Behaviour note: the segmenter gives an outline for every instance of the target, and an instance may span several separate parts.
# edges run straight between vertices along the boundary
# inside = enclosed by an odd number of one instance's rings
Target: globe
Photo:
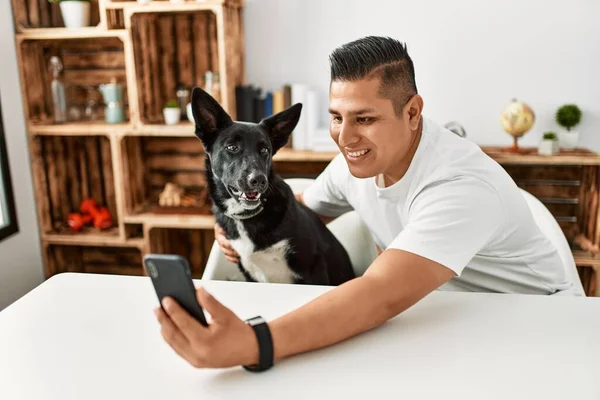
[[[513,145],[511,150],[515,152],[519,152],[518,143],[518,139],[521,137],[531,129],[535,121],[535,115],[532,109],[525,103],[514,98],[501,113],[500,120],[503,129],[513,137]]]

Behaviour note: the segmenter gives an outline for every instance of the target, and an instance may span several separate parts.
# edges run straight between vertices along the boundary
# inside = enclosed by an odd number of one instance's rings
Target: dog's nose
[[[262,173],[254,172],[255,173],[251,173],[248,177],[248,183],[251,189],[254,190],[263,190],[266,188],[267,184],[267,179],[266,175]]]

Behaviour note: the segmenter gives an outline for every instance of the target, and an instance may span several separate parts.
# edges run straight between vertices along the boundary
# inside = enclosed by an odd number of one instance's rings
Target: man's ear
[[[192,91],[191,101],[192,107],[192,111],[196,126],[195,133],[198,138],[205,142],[214,140],[216,133],[233,124],[230,117],[227,113],[213,97],[199,87],[195,87]]]
[[[274,153],[286,144],[290,135],[298,123],[301,114],[302,106],[301,102],[294,105],[284,110],[261,121],[260,123],[267,131],[272,143]]]

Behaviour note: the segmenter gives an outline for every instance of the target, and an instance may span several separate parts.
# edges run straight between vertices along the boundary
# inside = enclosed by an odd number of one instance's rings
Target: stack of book
[[[237,120],[241,121],[258,123],[262,119],[280,112],[297,103],[302,103],[303,107],[300,119],[291,136],[288,146],[298,150],[333,150],[335,146],[325,129],[319,129],[318,115],[319,111],[317,93],[307,85],[302,83],[284,84],[279,90],[263,92],[261,88],[251,85],[236,87],[236,98]]]

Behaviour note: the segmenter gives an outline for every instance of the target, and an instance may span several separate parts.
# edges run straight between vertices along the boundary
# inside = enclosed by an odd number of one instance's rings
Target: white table
[[[452,399],[600,399],[600,299],[524,296],[435,292],[405,313],[373,331],[333,347],[284,360],[267,373],[253,374],[238,368],[219,370],[197,370],[178,357],[163,341],[152,310],[158,303],[148,278],[76,274],[61,274],[50,279],[0,313],[0,399],[103,399],[259,399],[343,399],[347,398]],[[326,287],[213,282],[205,282],[209,291],[243,318],[259,314],[272,319],[331,289]]]

